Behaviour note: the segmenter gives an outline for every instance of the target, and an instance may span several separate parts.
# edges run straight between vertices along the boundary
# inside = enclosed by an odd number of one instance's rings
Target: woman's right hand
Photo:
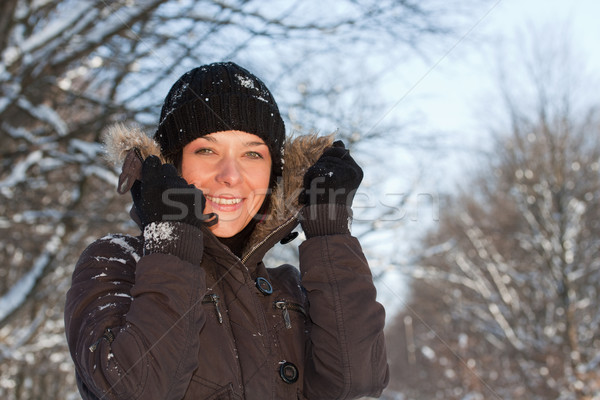
[[[145,159],[142,166],[141,180],[137,180],[132,186],[131,191],[135,209],[141,221],[143,229],[152,222],[182,222],[199,227],[203,224],[211,224],[216,223],[216,216],[212,214],[203,214],[206,200],[202,192],[179,175],[174,165],[167,163],[163,165],[157,156],[151,156]]]

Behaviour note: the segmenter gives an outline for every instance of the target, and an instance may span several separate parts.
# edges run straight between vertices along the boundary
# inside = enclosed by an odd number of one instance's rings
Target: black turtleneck
[[[228,238],[224,238],[218,237],[219,241],[229,248],[234,254],[240,258],[242,257],[242,252],[246,245],[256,225],[257,221],[253,218],[242,231],[233,236]]]

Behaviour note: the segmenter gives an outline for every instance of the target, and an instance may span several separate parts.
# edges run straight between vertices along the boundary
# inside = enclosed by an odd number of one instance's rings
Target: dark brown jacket
[[[110,235],[93,242],[82,254],[76,266],[66,303],[65,320],[68,343],[76,368],[78,385],[84,399],[344,399],[379,395],[389,380],[383,332],[384,309],[375,299],[376,293],[369,268],[357,239],[347,234],[312,237],[299,246],[299,270],[289,264],[267,269],[262,261],[264,254],[297,226],[299,215],[295,201],[305,168],[313,163],[330,140],[303,136],[288,144],[285,155],[284,183],[274,192],[269,217],[257,227],[242,259],[235,256],[206,228],[200,229],[177,222],[164,223],[159,234],[142,236]],[[157,247],[155,240],[165,232],[169,233],[166,246]],[[136,136],[131,132],[117,131],[113,135]]]

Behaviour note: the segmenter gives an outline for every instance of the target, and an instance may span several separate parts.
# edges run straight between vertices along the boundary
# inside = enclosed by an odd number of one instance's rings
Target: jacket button
[[[255,282],[258,289],[263,295],[269,295],[273,293],[273,289],[272,286],[268,280],[262,277],[258,277]]]
[[[280,244],[284,245],[289,243],[295,239],[299,234],[299,233],[295,231],[293,232],[292,232],[281,240],[280,243]]]
[[[285,383],[292,384],[298,380],[299,374],[297,367],[293,363],[289,362],[283,362],[280,366],[279,372],[281,378]]]

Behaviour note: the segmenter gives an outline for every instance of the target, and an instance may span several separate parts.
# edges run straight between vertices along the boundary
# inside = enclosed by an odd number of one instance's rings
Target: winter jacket
[[[357,239],[348,234],[318,236],[305,240],[299,247],[299,269],[289,264],[267,269],[261,259],[278,242],[287,239],[302,217],[296,200],[304,172],[330,143],[330,139],[307,136],[295,139],[286,145],[284,180],[272,194],[269,217],[258,224],[240,260],[205,227],[199,228],[178,222],[165,222],[139,236],[109,235],[94,242],[83,252],[75,268],[66,301],[65,320],[67,339],[76,368],[78,386],[84,399],[344,399],[379,395],[389,380],[384,341],[384,309],[378,302],[369,267]],[[123,152],[137,133],[132,131],[115,131],[112,153]]]

